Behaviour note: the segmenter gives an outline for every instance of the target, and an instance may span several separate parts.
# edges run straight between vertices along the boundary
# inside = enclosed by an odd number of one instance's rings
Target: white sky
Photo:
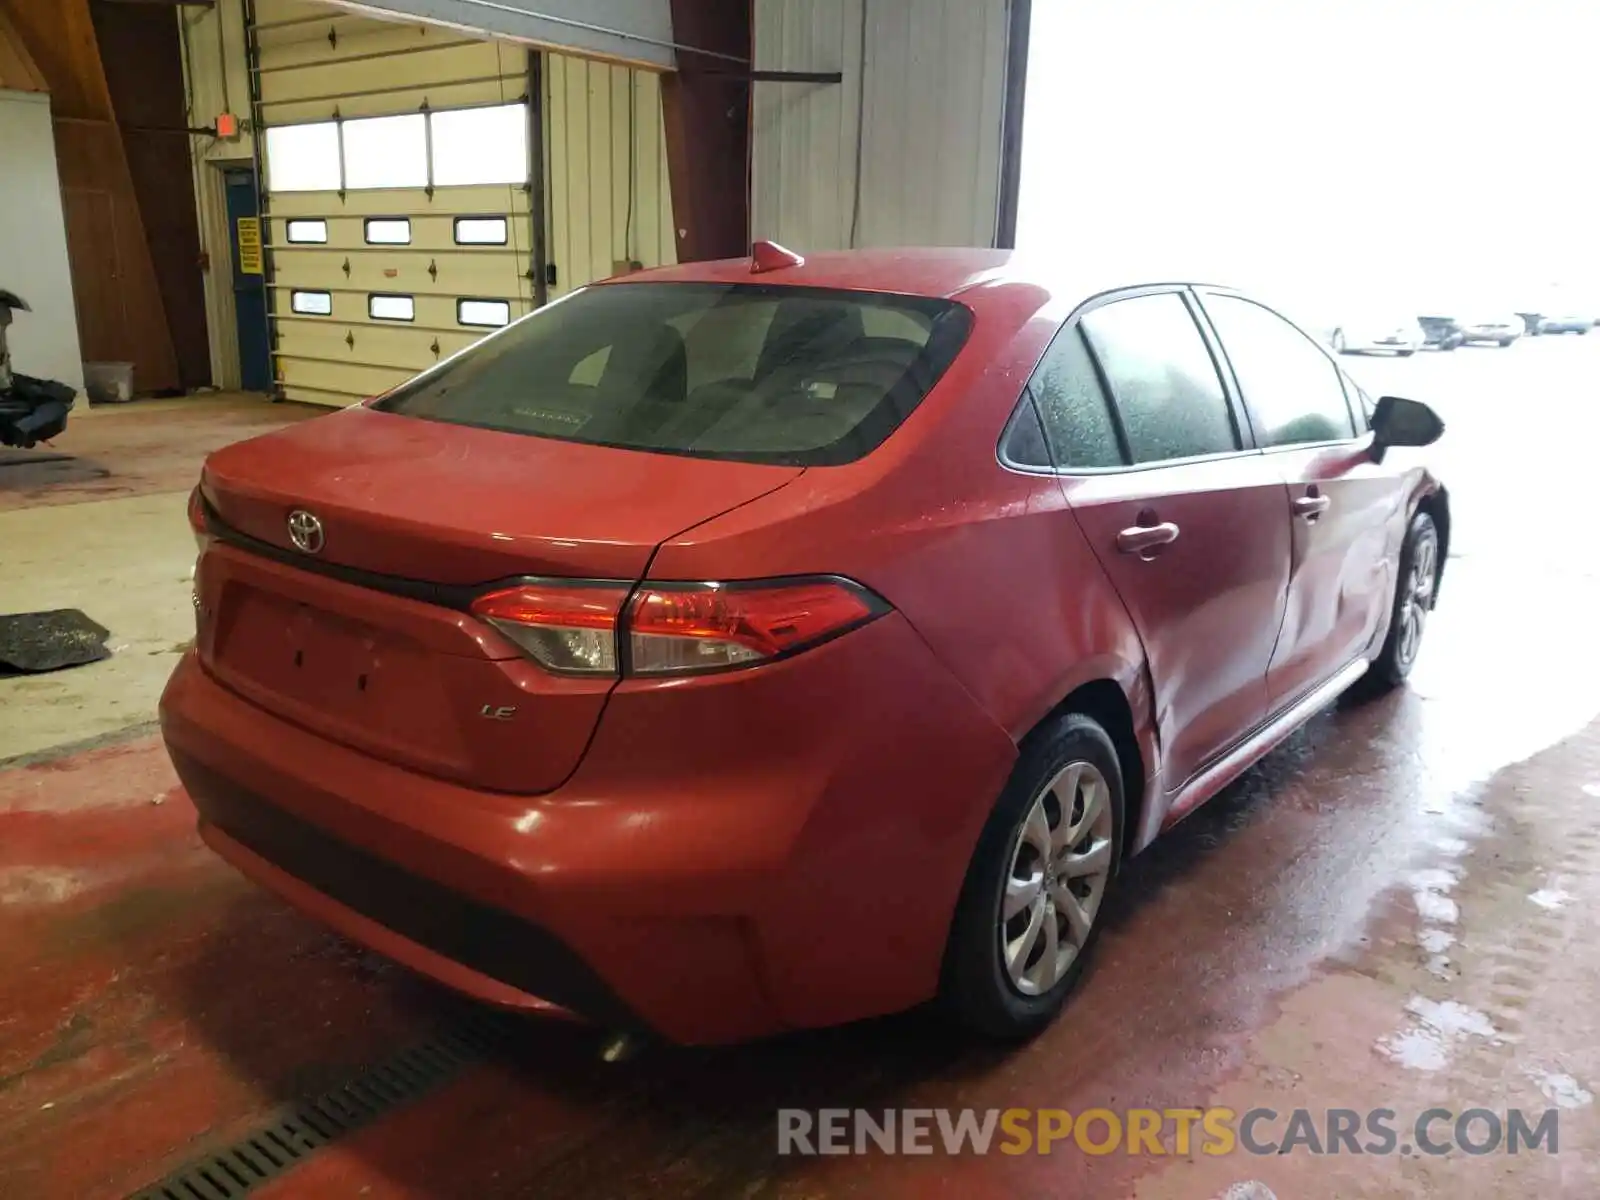
[[[1600,299],[1600,0],[1033,0],[1018,245],[1066,265],[1131,279],[1183,274],[1294,297],[1486,300],[1512,309],[1555,283]]]

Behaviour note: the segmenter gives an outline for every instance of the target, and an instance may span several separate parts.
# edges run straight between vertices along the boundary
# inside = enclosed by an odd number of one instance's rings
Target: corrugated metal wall
[[[902,245],[993,245],[999,196],[1008,13],[1008,0],[753,0],[756,68],[844,72],[842,84],[759,83],[754,85],[752,234],[803,250]],[[858,145],[861,165],[859,212],[856,203]],[[861,137],[857,138],[857,111],[863,115]]]
[[[645,266],[672,264],[676,255],[659,78],[650,72],[552,54],[546,56],[547,258],[557,268],[552,297],[618,272],[618,264],[636,261]]]

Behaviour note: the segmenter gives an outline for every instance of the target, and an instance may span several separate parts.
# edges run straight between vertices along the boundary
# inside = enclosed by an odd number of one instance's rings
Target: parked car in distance
[[[1328,344],[1337,353],[1366,353],[1387,352],[1408,358],[1425,344],[1425,336],[1419,322],[1413,318],[1378,315],[1346,321],[1334,326],[1328,336]]]
[[[1509,346],[1523,335],[1524,325],[1521,318],[1513,314],[1498,315],[1475,313],[1460,321],[1463,344],[1493,344],[1503,347]]]
[[[1570,333],[1587,334],[1595,323],[1589,316],[1568,315],[1541,317],[1538,332],[1542,334],[1559,334]]]
[[[1425,346],[1441,350],[1453,350],[1465,343],[1465,335],[1462,325],[1456,318],[1442,315],[1419,315],[1417,321],[1423,332]]]
[[[1444,428],[1425,404],[1362,393],[1326,349],[1264,304],[1233,291],[1180,283],[1104,288],[1054,278],[1007,251],[901,249],[801,256],[761,242],[749,258],[648,270],[576,290],[371,401],[213,452],[192,495],[197,635],[161,698],[162,733],[209,847],[248,876],[347,935],[483,1001],[696,1043],[725,1042],[896,1011],[937,997],[971,1029],[1002,1038],[1031,1034],[1051,1019],[1084,969],[1122,865],[1352,685],[1397,686],[1415,663],[1450,542],[1450,498],[1420,453]]]

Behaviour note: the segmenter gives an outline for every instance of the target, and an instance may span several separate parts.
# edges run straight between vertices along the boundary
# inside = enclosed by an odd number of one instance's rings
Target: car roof
[[[695,262],[640,271],[608,279],[604,283],[667,282],[747,283],[882,292],[952,299],[979,286],[1005,283],[1033,285],[1055,296],[1075,303],[1110,290],[1159,285],[1211,286],[1172,279],[1156,280],[1090,278],[1088,273],[1054,270],[1031,255],[1011,250],[912,247],[907,248],[830,251],[803,255],[803,263],[755,272],[752,257]]]

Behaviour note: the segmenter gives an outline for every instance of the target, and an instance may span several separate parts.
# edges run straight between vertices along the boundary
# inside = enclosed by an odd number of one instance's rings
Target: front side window
[[[412,416],[536,436],[705,457],[811,466],[852,462],[883,442],[918,405],[963,347],[971,325],[970,310],[950,300],[769,285],[684,282],[612,284],[586,288],[535,312],[385,397],[376,407]]]
[[[1341,373],[1344,387],[1352,409],[1359,414],[1358,431],[1370,430],[1375,405],[1370,395],[1349,376]]]
[[[1148,463],[1235,451],[1239,443],[1227,397],[1203,337],[1182,297],[1175,293],[1160,293],[1117,300],[1088,312],[1081,320],[1082,330],[1106,377],[1134,463]]]
[[[1349,439],[1355,433],[1339,369],[1306,335],[1280,316],[1259,304],[1234,296],[1208,294],[1203,303],[1235,374],[1260,447],[1274,447]]]

